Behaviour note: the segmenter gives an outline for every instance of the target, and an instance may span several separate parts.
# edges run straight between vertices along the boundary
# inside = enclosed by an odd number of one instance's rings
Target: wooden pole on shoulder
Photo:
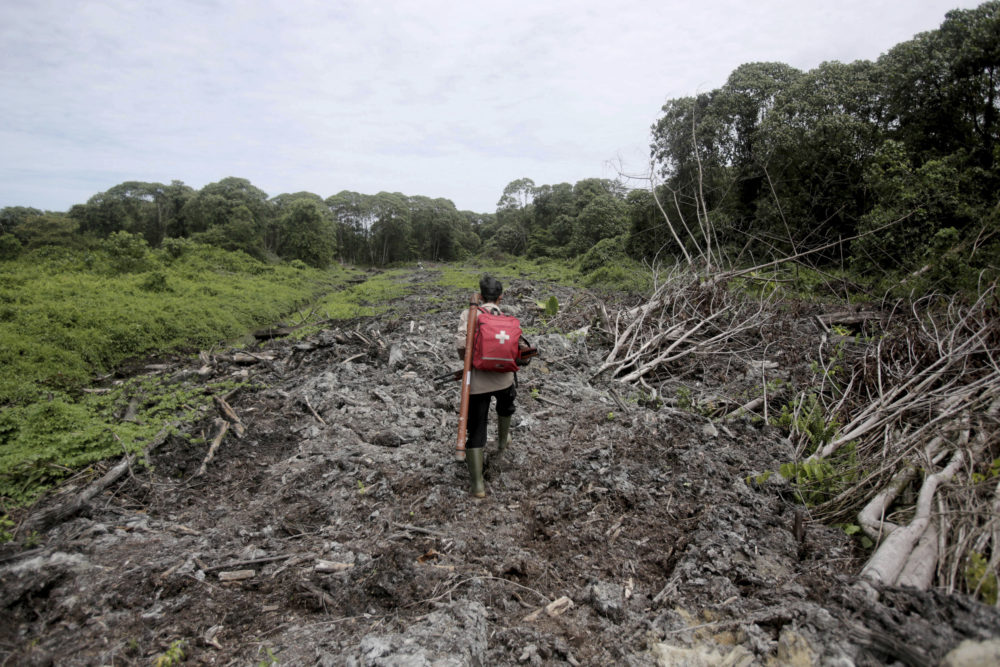
[[[470,391],[474,336],[478,313],[477,307],[478,303],[478,295],[474,295],[470,300],[470,306],[467,321],[463,374],[461,379],[462,385],[456,451],[456,460],[465,460],[465,442],[466,438]]]

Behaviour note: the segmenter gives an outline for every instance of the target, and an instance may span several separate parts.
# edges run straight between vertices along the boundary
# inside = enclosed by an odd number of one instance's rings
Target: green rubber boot
[[[498,454],[503,454],[508,447],[511,441],[510,430],[511,420],[511,416],[500,416],[498,419]]]
[[[466,461],[470,476],[471,484],[471,494],[477,498],[484,498],[486,495],[483,474],[484,448],[473,448],[466,450]]]

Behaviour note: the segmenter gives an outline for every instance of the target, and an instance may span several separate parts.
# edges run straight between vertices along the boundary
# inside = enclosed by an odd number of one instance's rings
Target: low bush
[[[587,274],[583,280],[584,286],[616,290],[637,294],[647,295],[651,292],[653,285],[652,273],[644,266],[633,260],[624,260],[603,266]]]

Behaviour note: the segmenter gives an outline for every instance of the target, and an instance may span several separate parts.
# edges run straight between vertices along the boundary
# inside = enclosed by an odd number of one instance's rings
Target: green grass
[[[185,242],[157,252],[133,243],[126,262],[109,247],[83,250],[44,248],[12,261],[0,262],[0,499],[3,505],[23,505],[71,473],[94,462],[127,451],[140,451],[166,424],[199,420],[213,392],[225,392],[230,385],[203,387],[147,379],[141,387],[129,382],[102,396],[81,392],[93,378],[130,360],[167,352],[193,352],[235,340],[258,327],[272,323],[322,294],[335,292],[350,275],[341,267],[322,272],[298,263],[279,265],[262,263],[245,255]],[[351,288],[359,303],[397,292],[388,273],[378,280]],[[139,411],[133,421],[121,421],[120,416],[133,399]]]
[[[207,385],[172,384],[145,376],[116,387],[108,393],[99,395],[86,394],[76,399],[64,396],[6,408],[0,414],[0,493],[5,505],[23,505],[31,502],[41,493],[69,475],[98,461],[126,453],[140,452],[164,428],[174,430],[203,418],[214,394],[223,394],[237,386],[234,382],[220,382]],[[134,401],[137,410],[134,419],[123,421],[120,417]]]
[[[265,264],[242,255],[204,247],[193,247],[178,258],[152,252],[140,271],[119,273],[109,269],[105,258],[77,252],[39,253],[0,265],[0,406],[34,401],[52,392],[72,392],[87,383],[93,374],[104,372],[126,360],[160,352],[205,348],[244,334],[247,330],[276,320],[338,281],[334,273]]]
[[[411,288],[400,281],[411,273],[411,269],[401,268],[377,274],[360,284],[354,284],[327,294],[318,304],[316,311],[330,319],[341,320],[372,316],[389,312],[392,308],[392,302],[404,297],[412,292]]]
[[[583,278],[580,272],[571,262],[559,259],[541,258],[536,259],[516,258],[495,269],[495,276],[510,278],[527,278],[552,282],[566,286],[579,286]]]

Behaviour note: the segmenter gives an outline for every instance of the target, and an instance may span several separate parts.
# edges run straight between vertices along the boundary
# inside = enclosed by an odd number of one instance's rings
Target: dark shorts
[[[512,416],[516,409],[515,404],[516,392],[515,385],[511,386],[505,389],[489,393],[471,394],[469,398],[469,411],[467,421],[467,431],[468,435],[466,449],[480,448],[485,447],[489,409],[493,398],[496,397],[496,412],[499,417]]]

